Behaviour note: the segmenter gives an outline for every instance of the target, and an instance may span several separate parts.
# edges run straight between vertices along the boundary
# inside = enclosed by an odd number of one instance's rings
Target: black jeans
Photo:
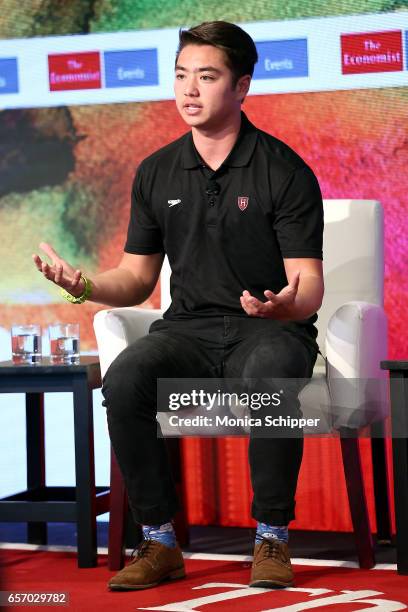
[[[160,524],[170,520],[179,507],[169,466],[164,440],[158,434],[156,416],[157,378],[273,378],[311,378],[319,347],[313,338],[301,324],[281,322],[269,319],[232,316],[221,316],[178,321],[160,320],[152,323],[148,335],[139,339],[120,354],[110,366],[104,378],[102,391],[107,412],[108,427],[112,445],[127,488],[130,507],[135,521],[144,524]],[[249,456],[251,479],[254,494],[251,511],[256,520],[275,525],[287,525],[295,516],[295,494],[303,450],[303,434],[297,437],[281,438],[250,437]],[[301,414],[298,403],[293,408],[293,415]]]

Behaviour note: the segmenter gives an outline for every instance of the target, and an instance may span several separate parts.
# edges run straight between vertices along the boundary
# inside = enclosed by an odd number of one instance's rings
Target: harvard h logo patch
[[[249,201],[249,197],[245,196],[239,196],[238,199],[238,206],[241,211],[244,211],[248,206]]]

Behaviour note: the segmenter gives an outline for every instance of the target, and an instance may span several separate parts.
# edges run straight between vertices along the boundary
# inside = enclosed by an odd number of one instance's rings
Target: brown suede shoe
[[[291,565],[288,546],[285,542],[275,539],[269,540],[265,538],[261,543],[255,545],[250,583],[249,587],[272,587],[289,587],[294,586],[294,575]]]
[[[181,550],[177,544],[174,548],[166,546],[155,540],[149,539],[142,542],[136,550],[136,554],[130,563],[109,580],[108,587],[112,590],[133,590],[149,588],[156,586],[161,582],[168,579],[171,580],[185,577],[185,568]]]

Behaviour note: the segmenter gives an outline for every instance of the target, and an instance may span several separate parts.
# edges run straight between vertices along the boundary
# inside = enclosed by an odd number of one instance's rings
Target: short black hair
[[[223,51],[226,58],[226,63],[233,75],[233,84],[235,85],[240,77],[248,74],[252,77],[255,65],[258,60],[258,56],[255,44],[251,36],[238,26],[232,23],[221,21],[203,22],[203,23],[187,30],[179,30],[179,44],[176,55],[176,63],[182,49],[188,45],[211,45]]]

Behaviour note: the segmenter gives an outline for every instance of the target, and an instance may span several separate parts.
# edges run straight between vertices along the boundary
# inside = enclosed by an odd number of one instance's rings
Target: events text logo
[[[309,73],[308,62],[308,42],[306,38],[301,39],[279,40],[257,42],[256,45],[258,53],[258,61],[255,67],[254,74],[254,79],[270,79],[300,77],[307,77]]]
[[[139,49],[141,50],[110,51],[104,53],[105,75],[105,79],[106,87],[128,87],[158,85],[158,62],[157,49]]]
[[[7,94],[18,93],[19,89],[18,84],[17,58],[0,58],[0,94]]]

